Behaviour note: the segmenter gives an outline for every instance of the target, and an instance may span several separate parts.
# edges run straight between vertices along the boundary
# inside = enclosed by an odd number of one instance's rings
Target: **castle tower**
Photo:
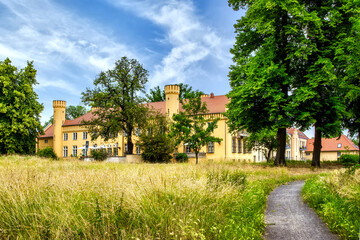
[[[180,87],[177,85],[166,85],[165,88],[166,113],[169,118],[172,119],[172,116],[175,114],[179,113],[179,103]]]
[[[65,115],[66,101],[58,100],[54,100],[53,103],[54,114],[53,115],[54,119],[53,123],[54,127],[53,142],[53,147],[54,151],[58,157],[62,157],[63,155],[62,150],[63,140],[62,125],[64,124],[65,120]]]

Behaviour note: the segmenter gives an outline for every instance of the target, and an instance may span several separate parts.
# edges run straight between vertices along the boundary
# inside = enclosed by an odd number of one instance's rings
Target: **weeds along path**
[[[307,239],[316,240],[331,240],[339,239],[337,236],[331,233],[326,225],[317,215],[314,210],[307,206],[303,201],[301,197],[301,190],[304,184],[304,181],[295,181],[297,182],[292,182],[287,185],[283,185],[275,189],[269,196],[267,202],[267,208],[265,214],[265,220],[266,228],[264,236],[264,239],[270,240],[291,239],[303,240]]]

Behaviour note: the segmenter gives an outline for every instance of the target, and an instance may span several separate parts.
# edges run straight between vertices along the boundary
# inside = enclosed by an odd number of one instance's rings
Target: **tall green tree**
[[[15,153],[24,154],[31,154],[35,153],[36,137],[43,131],[39,119],[44,106],[38,102],[38,97],[32,88],[37,84],[36,77],[36,70],[34,69],[33,62],[28,62],[26,68],[18,70],[15,66],[12,66],[11,62],[8,58],[3,61],[0,61],[0,154],[11,154]]]
[[[359,146],[360,136],[360,25],[359,6],[353,7],[350,9],[352,12],[356,11],[357,15],[353,13],[354,16],[349,19],[352,24],[352,29],[348,33],[343,35],[343,40],[341,45],[340,45],[343,52],[339,51],[335,58],[344,64],[341,66],[347,70],[342,72],[345,78],[345,93],[343,99],[345,103],[346,108],[346,112],[343,124],[345,128],[349,129],[350,136],[354,138],[357,137],[354,142]],[[359,165],[360,163],[360,150],[359,152]]]
[[[180,92],[179,99],[180,100],[191,98],[196,96],[197,93],[204,94],[204,93],[198,90],[192,90],[192,87],[187,84],[179,83],[181,84],[178,84],[180,88]],[[150,93],[145,95],[149,103],[150,102],[158,102],[165,101],[165,93],[164,88],[162,91],[158,85],[156,88],[150,89]]]
[[[206,145],[210,142],[216,143],[220,143],[223,139],[212,136],[212,134],[217,126],[218,119],[210,119],[204,116],[209,112],[205,103],[201,101],[201,93],[197,93],[196,96],[190,98],[182,101],[182,105],[183,111],[173,116],[173,121],[170,127],[170,136],[175,137],[176,141],[175,145],[178,146],[182,142],[186,144],[195,152],[196,160],[196,164],[198,164],[198,155],[202,147]]]
[[[358,68],[356,61],[354,61],[354,55],[349,50],[349,46],[357,46],[353,44],[348,44],[352,41],[357,41],[358,36],[354,36],[354,24],[358,24],[360,6],[356,1],[338,0],[333,1],[303,1],[306,6],[306,10],[309,15],[317,16],[313,20],[306,23],[306,29],[307,37],[313,47],[304,64],[302,77],[297,79],[294,93],[295,101],[296,118],[297,122],[303,129],[313,124],[315,127],[315,132],[314,149],[312,162],[312,166],[320,167],[321,140],[323,136],[328,137],[339,136],[341,133],[341,124],[345,113],[346,105],[344,101],[345,97],[349,82],[346,81],[354,68]],[[359,52],[360,48],[356,47],[352,51]],[[358,80],[357,76],[352,76],[351,78]]]
[[[227,96],[232,99],[228,105],[229,110],[226,115],[229,119],[229,126],[231,131],[236,131],[244,129],[251,133],[261,132],[262,129],[277,128],[277,153],[275,161],[275,165],[285,165],[286,129],[294,124],[289,112],[292,107],[292,97],[291,93],[293,80],[299,73],[299,68],[311,49],[307,44],[306,34],[304,33],[303,22],[310,17],[298,1],[286,0],[282,1],[270,0],[249,1],[245,0],[228,0],[229,4],[235,10],[242,8],[247,10],[246,14],[234,26],[237,34],[235,46],[230,51],[234,55],[233,60],[235,64],[231,66],[229,75],[231,90]]]
[[[141,126],[145,121],[147,109],[142,105],[143,100],[139,95],[140,91],[144,93],[148,75],[148,71],[135,59],[129,59],[126,57],[122,57],[121,60],[116,61],[114,69],[109,70],[100,73],[98,77],[94,81],[94,89],[87,88],[82,94],[82,102],[98,108],[94,113],[95,117],[83,123],[89,126],[89,132],[92,132],[92,139],[102,136],[106,140],[113,138],[120,132],[125,134],[128,146],[126,154],[133,154],[133,145],[132,134],[135,128]]]

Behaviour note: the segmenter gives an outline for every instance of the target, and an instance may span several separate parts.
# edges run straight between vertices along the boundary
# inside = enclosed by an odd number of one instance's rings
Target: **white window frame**
[[[140,145],[136,145],[136,154],[138,154],[139,156],[140,152]]]
[[[68,155],[68,148],[69,147],[65,146],[63,148],[63,157],[67,157]]]
[[[73,135],[73,140],[77,140],[77,132],[74,132]]]
[[[141,129],[139,128],[135,128],[135,136],[140,136],[141,134]]]
[[[87,138],[87,132],[83,132],[83,140],[86,140]]]
[[[236,153],[236,138],[232,138],[232,153]]]
[[[63,140],[66,141],[68,140],[68,133],[64,133],[63,136]]]
[[[73,154],[72,152],[73,157],[76,157],[77,155],[77,147],[75,144],[73,147]]]
[[[214,142],[209,142],[208,145],[208,153],[214,153],[214,145],[215,147]]]

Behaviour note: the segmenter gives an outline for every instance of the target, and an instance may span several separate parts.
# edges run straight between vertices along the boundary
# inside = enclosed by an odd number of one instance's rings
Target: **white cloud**
[[[171,0],[152,0],[148,1],[140,0],[128,1],[124,0],[108,1],[110,3],[133,12],[139,16],[149,20],[165,29],[166,33],[165,38],[159,41],[169,43],[172,47],[169,53],[163,57],[161,63],[155,65],[154,72],[150,77],[150,86],[154,86],[166,83],[174,83],[185,82],[186,80],[193,79],[194,69],[198,68],[198,73],[202,72],[200,65],[202,61],[216,61],[216,64],[226,68],[231,62],[231,58],[229,58],[228,50],[231,46],[231,41],[222,38],[215,30],[208,26],[197,16],[195,7],[191,1]]]
[[[32,59],[36,62],[48,63],[50,69],[54,63],[58,66],[62,64],[67,65],[70,63],[77,67],[94,71],[105,70],[101,68],[109,66],[106,64],[99,64],[100,61],[104,62],[107,61],[113,62],[120,56],[127,55],[131,57],[136,56],[129,46],[126,46],[115,41],[102,32],[101,27],[92,22],[80,18],[69,11],[54,3],[48,0],[37,1],[33,0],[0,0],[0,1],[11,13],[11,27],[4,28],[0,27],[0,46],[6,49],[16,49],[16,51],[8,52],[2,52],[1,56],[6,54],[19,59],[26,60]]]

